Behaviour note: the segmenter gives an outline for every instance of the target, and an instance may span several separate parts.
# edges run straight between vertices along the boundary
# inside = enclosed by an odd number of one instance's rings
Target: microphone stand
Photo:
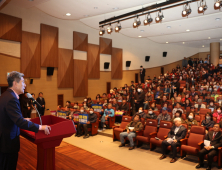
[[[34,102],[35,103],[33,100],[33,106],[37,112],[40,120],[40,124],[42,125],[42,120],[39,112],[35,106]]]

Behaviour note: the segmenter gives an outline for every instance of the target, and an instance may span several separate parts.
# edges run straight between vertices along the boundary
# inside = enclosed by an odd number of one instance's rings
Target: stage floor
[[[65,142],[62,142],[60,146],[56,148],[55,153],[56,151],[56,158],[55,156],[56,166],[56,170],[98,170],[102,169],[111,170],[115,169],[116,170],[128,170],[128,169],[107,159],[104,158],[87,151],[69,144]],[[17,166],[17,170],[34,170],[36,169],[37,161],[37,149],[36,145],[30,142],[26,139],[22,137],[20,137],[21,148],[19,154],[18,162]]]

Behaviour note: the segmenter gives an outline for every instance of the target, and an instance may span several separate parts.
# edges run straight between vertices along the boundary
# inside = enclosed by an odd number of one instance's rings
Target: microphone
[[[26,93],[27,97],[33,101],[33,103],[35,103],[40,107],[42,107],[32,96],[30,93]]]

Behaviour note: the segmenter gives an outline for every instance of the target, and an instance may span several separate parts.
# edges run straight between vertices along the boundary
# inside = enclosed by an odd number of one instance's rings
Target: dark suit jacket
[[[181,124],[180,128],[176,134],[176,136],[174,133],[174,131],[176,127],[177,126],[173,126],[168,134],[168,138],[173,138],[175,136],[175,140],[176,138],[177,142],[180,142],[181,139],[185,138],[187,131],[187,129],[183,126]]]
[[[15,94],[11,89],[7,89],[7,91],[3,93],[0,97],[0,152],[5,153],[14,153],[19,152],[20,148],[20,142],[19,138],[20,132],[20,128],[35,132],[37,133],[39,129],[39,125],[33,123],[28,121],[24,120],[20,109],[20,104]]]
[[[43,97],[42,100],[38,97],[36,100],[41,106],[44,105],[44,109],[43,107],[39,107],[37,104],[37,108],[39,112],[41,115],[44,114],[45,108],[45,101]]]
[[[216,149],[221,146],[222,146],[222,133],[219,131],[216,135],[212,141],[214,131],[213,133],[213,131],[209,131],[205,138],[207,140],[211,141],[211,146],[214,146],[215,150]]]
[[[140,71],[140,75],[145,76],[145,69],[143,67],[142,74],[141,73],[141,68]]]
[[[135,97],[134,100],[137,100],[137,103],[143,103],[145,98],[145,93],[143,92],[139,93],[141,94],[136,93],[134,97]]]

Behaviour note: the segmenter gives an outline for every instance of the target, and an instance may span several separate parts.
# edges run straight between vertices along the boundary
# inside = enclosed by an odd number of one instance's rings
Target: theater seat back
[[[157,127],[158,121],[153,119],[147,119],[145,128],[144,132],[144,136],[147,137],[149,137],[149,134],[153,132],[156,132],[157,131]]]
[[[157,137],[162,140],[164,140],[164,136],[168,135],[169,132],[172,126],[172,122],[168,121],[161,121],[160,123],[159,130],[157,134]]]
[[[131,122],[132,118],[133,117],[128,116],[124,116],[122,117],[122,121],[120,127],[120,128],[125,129],[126,126]]]
[[[190,130],[189,138],[188,139],[188,143],[187,143],[188,145],[193,147],[198,148],[198,143],[202,142],[204,140],[205,136],[205,127],[201,126],[192,126]]]

